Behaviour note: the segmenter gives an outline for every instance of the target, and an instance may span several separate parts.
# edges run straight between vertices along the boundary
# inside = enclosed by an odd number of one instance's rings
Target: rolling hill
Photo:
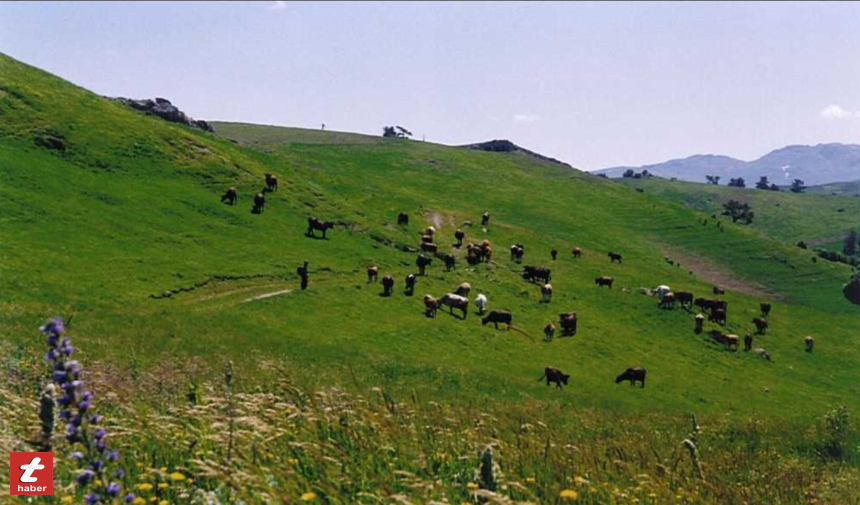
[[[600,504],[621,493],[647,502],[793,502],[818,483],[839,497],[857,477],[816,461],[813,435],[804,435],[834,404],[860,410],[856,366],[860,356],[860,309],[843,298],[840,290],[852,272],[843,265],[811,261],[812,254],[744,225],[702,226],[706,212],[520,152],[498,153],[405,140],[214,121],[215,134],[170,123],[109,100],[0,54],[0,335],[4,367],[19,382],[0,399],[38,394],[43,349],[34,329],[55,313],[70,321],[79,354],[93,369],[91,381],[107,409],[132,468],[127,478],[147,483],[170,467],[195,476],[188,485],[225,499],[298,501],[304,488],[332,503],[379,502],[381,497],[412,496],[419,502],[475,499],[472,472],[477,444],[500,443],[511,487],[504,490],[518,501],[557,503],[565,487],[576,486],[584,500]],[[714,283],[728,289],[729,332],[750,333],[761,302],[773,303],[769,333],[755,339],[774,359],[727,351],[693,331],[693,315],[683,309],[662,310],[638,289],[660,284],[710,297]],[[440,311],[436,318],[425,317],[421,296],[450,292],[463,281],[490,298],[490,309],[510,309],[517,332],[482,325],[473,308],[465,319]],[[411,296],[403,294],[403,278],[414,271],[420,230],[434,225],[440,249],[458,257],[450,273],[436,259]],[[702,456],[717,486],[697,478],[679,444],[689,432],[688,413],[697,412],[714,431],[703,438]],[[525,244],[525,264],[551,267],[554,296],[548,305],[507,254],[511,243]],[[461,227],[470,241],[491,241],[493,260],[470,268],[452,236]],[[579,314],[578,335],[543,343],[542,327],[570,310]],[[8,405],[20,423],[4,429],[24,441],[35,422],[27,399]],[[648,368],[648,388],[617,386],[615,376],[631,365]],[[261,190],[266,172],[281,180],[260,215],[250,213],[252,196]],[[536,380],[547,365],[571,373],[570,385],[560,392]],[[395,293],[386,298],[364,273],[373,264],[396,279]],[[304,235],[310,215],[335,222],[325,241]],[[309,261],[310,289],[299,291],[295,268]],[[239,190],[238,205],[224,205],[219,198],[231,185]],[[606,274],[615,278],[613,289],[598,288],[593,279]],[[803,353],[803,336],[816,335],[816,353]],[[789,478],[776,453],[797,461]],[[777,478],[786,485],[760,490],[755,484]],[[395,225],[398,212],[410,213],[409,228]],[[623,254],[623,264],[609,263],[608,251]],[[242,437],[233,454],[233,423]],[[490,226],[479,226],[483,212],[491,212]],[[570,256],[573,246],[583,250],[580,260]],[[749,459],[735,468],[738,453]]]
[[[812,146],[794,145],[775,150],[755,160],[746,162],[726,156],[710,155],[697,155],[656,164],[633,167],[614,167],[596,171],[609,177],[621,177],[626,170],[631,169],[637,172],[645,170],[657,176],[695,182],[706,182],[706,175],[718,175],[725,184],[731,178],[743,177],[750,187],[762,176],[767,176],[769,181],[780,186],[789,186],[794,179],[801,179],[808,185],[819,185],[860,180],[860,145],[831,143]]]

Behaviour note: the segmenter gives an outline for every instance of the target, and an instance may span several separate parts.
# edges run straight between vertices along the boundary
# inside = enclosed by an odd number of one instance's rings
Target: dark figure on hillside
[[[610,252],[609,251],[608,256],[610,259],[611,263],[616,262],[620,264],[622,261],[622,255],[616,253]]]
[[[744,349],[746,353],[752,349],[753,341],[753,335],[748,333],[747,333],[744,338]]]
[[[308,263],[306,260],[303,265],[297,269],[297,273],[300,277],[301,281],[301,289],[303,290],[307,289],[308,285]]]
[[[409,223],[409,215],[405,213],[399,213],[398,215],[398,219],[397,223],[399,227],[400,226],[408,227]]]
[[[572,249],[572,253],[574,258],[578,258],[581,257],[581,250],[579,247],[575,247]]]
[[[463,241],[465,237],[465,233],[462,229],[457,229],[455,232],[454,236],[457,242],[456,241],[455,247],[459,248],[462,247]]]
[[[417,278],[415,274],[408,274],[405,280],[405,287],[407,296],[411,296],[414,294],[414,290]]]
[[[315,237],[315,230],[320,230],[322,233],[322,238],[325,239],[327,230],[328,230],[334,227],[334,223],[332,222],[322,221],[315,217],[308,217],[308,226],[307,230],[306,235],[310,237]]]
[[[695,330],[694,330],[696,334],[701,334],[703,330],[703,326],[705,318],[703,314],[697,314],[695,317]]]
[[[394,278],[390,275],[385,275],[382,279],[383,291],[382,296],[387,296],[385,297],[391,296],[393,290],[394,284]]]
[[[265,203],[265,196],[261,193],[257,193],[254,198],[254,204],[252,209],[252,213],[256,214],[260,214],[264,211]]]
[[[771,310],[771,304],[769,303],[761,303],[760,305],[761,313],[762,317],[767,317],[769,314]]]
[[[635,385],[636,382],[641,382],[641,387],[645,388],[646,370],[640,367],[635,368],[629,368],[621,374],[616,378],[616,384],[626,380],[629,381],[631,386]]]
[[[487,212],[483,214],[482,219],[482,226],[488,226],[490,220],[490,216],[489,212]]]
[[[278,181],[276,177],[272,174],[265,174],[265,179],[266,189],[270,192],[274,192],[278,190]]]
[[[230,187],[227,191],[221,198],[221,203],[227,203],[232,206],[236,203],[237,199],[237,189],[234,187]]]
[[[432,264],[433,258],[422,254],[416,258],[416,266],[418,267],[420,276],[424,276],[426,267]]]
[[[556,389],[562,389],[562,384],[567,385],[569,381],[570,375],[566,374],[555,368],[551,367],[546,367],[544,373],[538,380],[540,383],[545,377],[547,386],[548,386],[552,383],[556,383]]]
[[[558,252],[556,249],[553,249],[551,252],[552,261],[556,261],[556,259]]]

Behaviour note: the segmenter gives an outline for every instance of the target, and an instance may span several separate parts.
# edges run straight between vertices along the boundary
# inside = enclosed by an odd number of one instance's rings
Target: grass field
[[[770,222],[763,202],[757,225],[701,226],[711,201],[699,208],[646,180],[645,192],[521,154],[488,153],[405,140],[231,123],[215,123],[215,136],[134,112],[36,69],[0,55],[0,317],[0,336],[13,380],[0,404],[15,414],[10,445],[26,438],[34,413],[20,407],[37,397],[42,347],[35,330],[48,316],[62,315],[103,391],[129,461],[144,462],[129,478],[142,479],[149,467],[174,466],[194,475],[194,487],[226,499],[239,485],[224,476],[264,460],[270,480],[247,477],[241,499],[295,501],[303,486],[315,489],[320,500],[350,504],[365,492],[381,498],[403,493],[417,502],[477,500],[468,486],[479,446],[498,439],[513,458],[505,463],[511,479],[533,489],[496,491],[518,501],[555,502],[576,475],[608,485],[581,492],[586,503],[689,502],[797,503],[822,481],[837,504],[856,477],[856,459],[844,466],[824,463],[814,449],[820,440],[819,419],[836,404],[860,411],[857,376],[860,311],[840,295],[851,269],[821,261],[785,242],[842,226],[842,215],[829,220],[798,211]],[[664,310],[637,289],[662,284],[708,297],[715,283],[727,288],[730,332],[751,333],[762,300],[774,303],[768,334],[755,338],[775,359],[770,363],[750,353],[731,353],[693,333],[693,315],[681,309]],[[531,336],[481,325],[473,307],[465,321],[441,311],[434,320],[424,317],[421,296],[448,293],[464,280],[489,297],[491,309],[511,309],[515,325]],[[220,446],[225,418],[195,410],[221,411],[219,383],[226,362],[232,360],[247,426],[240,457],[225,462]],[[435,225],[441,249],[459,255],[456,270],[447,273],[437,259],[411,297],[403,295],[403,278],[414,270],[419,231]],[[680,442],[689,432],[691,411],[712,426],[702,458],[714,482],[707,486],[693,474]],[[553,301],[542,305],[538,286],[525,282],[507,252],[515,241],[525,244],[525,264],[552,267]],[[472,268],[452,245],[456,228],[465,229],[468,241],[490,240],[495,251],[492,262]],[[544,344],[541,328],[567,310],[579,314],[579,334]],[[263,186],[263,173],[276,173],[281,183],[260,215],[250,213],[252,195]],[[325,457],[356,463],[348,469],[309,450],[299,469],[284,462],[294,443],[325,446]],[[799,210],[832,208],[830,197],[779,195],[781,206]],[[374,264],[397,279],[393,297],[382,297],[380,284],[367,284],[364,270]],[[646,389],[615,385],[614,377],[630,365],[648,368]],[[572,374],[570,386],[560,392],[536,381],[549,364]],[[326,241],[304,236],[309,215],[337,222]],[[205,388],[210,407],[185,405],[189,387]],[[310,261],[310,289],[299,292],[295,270],[304,261]],[[552,435],[516,435],[524,424],[551,426]],[[354,414],[360,428],[349,428],[331,414],[341,408]],[[240,189],[237,206],[220,204],[220,195],[231,185]],[[457,454],[456,464],[444,468],[430,461],[435,453]],[[632,493],[639,473],[653,481],[654,491]],[[785,486],[765,490],[752,468]],[[614,289],[597,288],[595,276],[614,276]],[[790,479],[776,462],[783,457],[797,464]],[[266,446],[259,432],[291,433]],[[803,336],[815,335],[815,353],[803,353]],[[302,411],[302,421],[275,416],[273,411]],[[409,228],[395,226],[398,212],[410,213]],[[193,456],[192,443],[211,451],[209,459]],[[623,264],[610,264],[607,251],[622,253]],[[576,459],[561,448],[584,443]],[[495,427],[478,421],[483,414],[499,420]],[[734,460],[742,461],[736,472],[721,471]],[[318,391],[335,396],[347,396],[310,401]],[[489,227],[479,226],[484,211],[492,214]],[[571,258],[573,246],[582,247],[583,258]],[[394,439],[387,454],[381,433]],[[421,477],[411,483],[399,471]]]

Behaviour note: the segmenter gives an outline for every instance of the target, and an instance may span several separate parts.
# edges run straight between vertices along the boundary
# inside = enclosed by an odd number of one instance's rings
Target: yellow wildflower
[[[564,500],[570,501],[577,500],[579,495],[577,491],[569,489],[565,489],[560,492],[560,498]]]
[[[73,502],[73,498],[70,496],[64,496],[61,500],[62,503],[65,504],[70,504]]]
[[[298,463],[298,460],[295,458],[289,458],[288,461],[288,463],[294,465]]]
[[[132,501],[132,505],[144,505],[146,502],[143,498],[138,496]]]
[[[590,482],[586,479],[580,476],[576,476],[574,480],[577,485],[588,485]]]
[[[158,489],[163,490],[168,488],[169,486],[169,484],[165,482],[164,482],[157,484]]]
[[[304,501],[309,501],[313,500],[318,496],[313,492],[307,492],[301,495],[301,500]]]
[[[526,480],[526,482],[532,484],[536,482],[536,479],[533,477],[527,477]]]
[[[170,479],[176,481],[181,481],[186,479],[185,475],[180,472],[174,472],[169,475]]]
[[[471,482],[467,484],[467,488],[472,489],[476,489],[478,488],[478,484],[474,483],[475,482]]]
[[[159,468],[159,471],[163,473],[166,472],[167,472],[168,468],[166,467],[163,467]]]
[[[142,483],[137,485],[137,489],[140,491],[144,492],[148,492],[152,490],[153,488],[152,484],[148,483]]]
[[[170,505],[168,501],[167,500],[163,500],[159,502],[159,505]]]

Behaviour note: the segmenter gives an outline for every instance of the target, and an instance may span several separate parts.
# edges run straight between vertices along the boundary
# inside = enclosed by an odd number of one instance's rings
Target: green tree
[[[754,220],[754,213],[750,207],[749,204],[740,202],[735,200],[731,200],[723,205],[724,210],[722,214],[730,217],[733,223],[740,221],[749,224]]]
[[[803,192],[806,188],[804,181],[803,181],[799,179],[795,179],[791,185],[790,190],[791,192],[796,193],[803,193]]]
[[[766,190],[770,189],[770,183],[767,176],[761,176],[759,181],[755,184],[757,189]]]

